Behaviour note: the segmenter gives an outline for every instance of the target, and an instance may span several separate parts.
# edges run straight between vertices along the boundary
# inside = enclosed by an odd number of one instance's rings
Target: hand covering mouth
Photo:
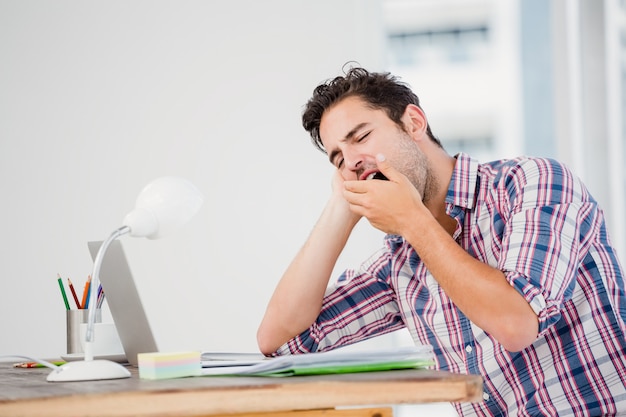
[[[377,171],[369,174],[365,179],[368,180],[375,179],[379,180],[383,180],[388,181],[388,179],[385,175],[378,171]]]

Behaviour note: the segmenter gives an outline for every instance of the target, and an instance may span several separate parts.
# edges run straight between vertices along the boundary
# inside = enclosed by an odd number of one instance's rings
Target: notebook
[[[127,362],[134,366],[138,366],[137,353],[144,353],[159,352],[158,347],[129,266],[122,244],[119,240],[114,240],[110,245],[102,262],[99,277],[106,299],[109,308],[124,350]],[[202,352],[202,359],[203,367],[253,365],[266,358],[259,353]],[[103,241],[92,241],[87,243],[91,255],[94,260]]]
[[[414,346],[399,347],[361,351],[354,351],[344,347],[330,351],[293,355],[285,355],[250,366],[216,368],[206,368],[202,369],[202,375],[238,375],[279,377],[284,376],[296,376],[361,372],[384,371],[407,369],[425,369],[435,365],[433,350],[430,345],[412,345]]]

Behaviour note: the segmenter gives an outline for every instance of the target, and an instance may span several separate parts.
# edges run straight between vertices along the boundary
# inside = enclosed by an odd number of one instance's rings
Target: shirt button
[[[467,345],[465,349],[467,353],[471,353],[473,349],[472,348],[470,345]]]
[[[489,401],[490,397],[489,394],[485,393],[483,393],[483,398],[485,401]]]

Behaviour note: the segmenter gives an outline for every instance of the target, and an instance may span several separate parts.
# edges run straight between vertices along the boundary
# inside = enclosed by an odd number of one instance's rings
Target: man
[[[476,404],[454,404],[461,415],[580,416],[618,415],[626,412],[626,301],[623,271],[609,239],[602,210],[579,179],[555,160],[524,157],[481,164],[464,154],[449,156],[433,135],[415,93],[390,74],[373,73],[354,67],[344,76],[330,80],[316,88],[303,113],[303,126],[337,169],[330,198],[312,232],[276,287],[257,335],[261,352],[271,355],[329,350],[407,326],[416,343],[433,345],[438,369],[484,376],[484,401]],[[365,261],[358,270],[346,270],[335,285],[327,288],[332,270],[354,226],[362,216],[386,234],[384,247]]]

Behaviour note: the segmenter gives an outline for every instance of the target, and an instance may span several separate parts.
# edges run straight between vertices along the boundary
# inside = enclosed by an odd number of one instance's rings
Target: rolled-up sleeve
[[[540,335],[560,319],[564,302],[570,299],[574,289],[579,268],[599,230],[598,209],[596,202],[591,198],[581,184],[565,167],[551,160],[541,160],[530,164],[516,174],[516,180],[508,182],[517,186],[508,188],[509,195],[514,204],[505,228],[499,268],[504,271],[509,281],[525,298],[538,317]]]
[[[325,351],[340,346],[350,344],[399,329],[404,325],[401,318],[395,294],[389,283],[389,270],[388,254],[383,248],[361,265],[360,270],[347,269],[333,285],[329,286],[323,301],[322,309],[316,321],[306,330],[280,347],[274,355]]]

